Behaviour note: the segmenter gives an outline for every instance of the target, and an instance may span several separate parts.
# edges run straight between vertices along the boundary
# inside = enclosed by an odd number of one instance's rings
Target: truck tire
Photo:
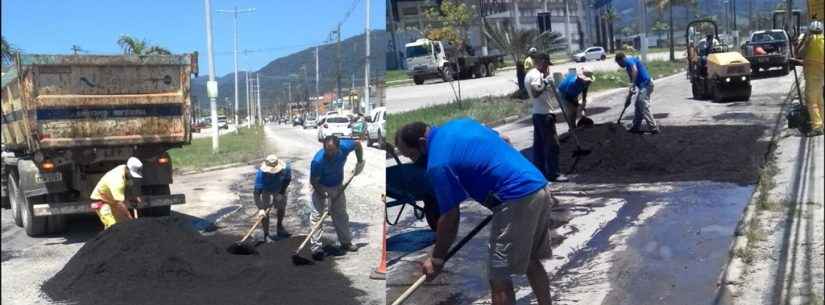
[[[479,78],[481,78],[489,76],[488,66],[484,64],[483,64],[479,66]]]
[[[693,99],[695,100],[699,100],[703,98],[703,97],[700,91],[699,87],[696,82],[691,82],[692,91]]]
[[[751,96],[752,88],[753,87],[749,86],[747,88],[743,90],[743,95],[742,93],[741,100],[744,101],[749,101]]]
[[[149,217],[162,217],[171,215],[171,206],[161,206],[157,207],[142,208],[139,212],[140,216]],[[154,185],[152,186],[145,186],[142,190],[144,195],[170,195],[171,193],[169,185]]]
[[[33,215],[33,202],[27,198],[21,193],[18,199],[20,199],[18,208],[20,211],[24,229],[29,236],[36,236],[61,233],[65,231],[67,227],[65,215],[43,216],[38,217]]]
[[[494,64],[493,63],[489,63],[486,65],[487,75],[489,77],[491,77],[495,75],[495,70],[496,68]]]
[[[420,77],[413,77],[413,81],[416,85],[420,85],[424,83],[424,79]]]
[[[782,66],[781,71],[781,75],[784,76],[789,74],[790,72],[789,64],[786,64]]]
[[[25,201],[19,189],[17,176],[9,172],[8,176],[9,198],[11,207],[11,211],[13,216],[14,222],[18,227],[23,227],[20,207],[25,203],[21,203],[21,201]]]
[[[442,80],[445,82],[450,82],[454,80],[454,74],[451,68],[449,67],[444,67],[446,68],[442,69]]]

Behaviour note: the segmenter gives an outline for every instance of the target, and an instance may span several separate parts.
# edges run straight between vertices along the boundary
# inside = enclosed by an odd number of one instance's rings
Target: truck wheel
[[[751,96],[752,87],[750,86],[747,87],[747,88],[742,91],[744,91],[742,97],[740,98],[744,101],[749,101]]]
[[[781,71],[781,75],[783,75],[784,76],[789,74],[790,72],[789,64],[785,64],[784,66],[783,64]]]
[[[21,207],[26,203],[20,201],[25,201],[19,189],[16,176],[10,173],[8,177],[9,197],[10,204],[11,206],[11,210],[15,224],[19,227],[23,227],[23,224],[21,214]]]
[[[139,212],[140,216],[151,217],[162,217],[171,215],[171,206],[161,206],[157,207],[142,208]],[[147,186],[142,189],[144,195],[170,195],[171,193],[169,185],[155,185],[153,186]]]
[[[692,91],[693,99],[696,100],[702,99],[702,95],[699,89],[699,86],[695,83],[697,82],[691,82]]]
[[[453,70],[448,67],[446,67],[446,68],[442,70],[442,78],[444,82],[450,82],[454,80],[454,76],[452,71]]]
[[[420,85],[424,83],[424,79],[420,77],[413,77],[413,81],[416,85]]]
[[[606,59],[606,55],[604,54],[602,54],[600,60],[604,61]]]
[[[495,75],[495,65],[492,63],[490,63],[486,65],[487,75],[489,77],[491,77]]]
[[[23,226],[28,236],[36,236],[49,234],[62,233],[67,229],[65,215],[43,216],[37,217],[33,215],[33,202],[25,198],[25,196],[21,193],[19,197],[23,199],[18,203],[22,204],[19,207],[23,224]]]
[[[489,76],[489,73],[487,65],[483,65],[482,63],[479,68],[479,78],[481,78]]]

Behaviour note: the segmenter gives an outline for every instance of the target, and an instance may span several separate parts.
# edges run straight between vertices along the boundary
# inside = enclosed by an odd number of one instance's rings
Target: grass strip
[[[174,168],[178,171],[197,170],[209,167],[241,162],[245,162],[263,157],[267,152],[265,145],[265,137],[263,128],[259,127],[253,128],[241,128],[239,134],[232,132],[221,135],[219,141],[219,151],[216,153],[212,153],[212,137],[205,138],[193,139],[190,145],[173,149],[168,152],[173,162]]]

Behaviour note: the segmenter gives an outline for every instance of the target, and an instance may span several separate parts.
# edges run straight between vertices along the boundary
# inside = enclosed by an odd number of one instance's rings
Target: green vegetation
[[[594,72],[596,80],[591,86],[590,92],[596,92],[609,89],[625,87],[628,87],[630,82],[626,72],[623,70],[617,70],[615,71],[598,71]],[[682,72],[686,66],[686,62],[682,60],[671,62],[664,60],[649,61],[647,64],[648,71],[653,78],[659,78]]]
[[[390,114],[387,120],[387,140],[394,143],[395,132],[402,126],[408,123],[419,121],[425,122],[431,124],[441,124],[450,120],[461,117],[471,117],[474,119],[486,124],[492,124],[499,120],[514,115],[521,116],[529,112],[527,104],[515,99],[503,97],[483,97],[485,98],[465,99],[462,103],[462,107],[457,103],[453,103],[438,105],[417,109],[412,111],[395,114]]]
[[[209,167],[241,162],[247,162],[254,159],[263,157],[267,152],[264,133],[262,128],[245,128],[241,129],[239,134],[234,133],[226,133],[220,136],[220,149],[218,153],[212,154],[212,137],[207,138],[193,139],[191,144],[183,147],[170,150],[169,153],[176,170],[197,170]]]
[[[123,35],[118,38],[117,44],[122,48],[125,55],[136,55],[140,56],[145,55],[171,55],[171,53],[168,49],[155,45],[151,45],[144,39],[138,39],[134,37],[127,35]]]
[[[407,74],[405,70],[387,70],[385,76],[385,82],[388,83],[398,81],[409,81],[410,79]]]

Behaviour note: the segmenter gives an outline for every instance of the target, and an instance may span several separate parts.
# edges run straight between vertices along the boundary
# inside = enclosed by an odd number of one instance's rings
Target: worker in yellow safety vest
[[[91,206],[95,211],[106,229],[117,223],[133,219],[128,209],[127,202],[138,203],[142,201],[140,197],[140,187],[143,176],[142,173],[143,164],[140,160],[134,157],[130,157],[125,165],[120,165],[109,171],[102,177],[92,192],[90,196],[93,202]]]
[[[825,82],[825,65],[822,60],[825,56],[825,41],[823,37],[823,22],[815,20],[810,25],[808,29],[809,33],[805,38],[799,52],[799,56],[802,62],[804,68],[805,86],[805,98],[811,126],[811,130],[807,135],[812,136],[823,135],[823,85]]]
[[[528,56],[524,59],[523,63],[525,71],[530,71],[534,66],[533,57],[537,54],[537,50],[535,47],[531,47],[528,51]]]

